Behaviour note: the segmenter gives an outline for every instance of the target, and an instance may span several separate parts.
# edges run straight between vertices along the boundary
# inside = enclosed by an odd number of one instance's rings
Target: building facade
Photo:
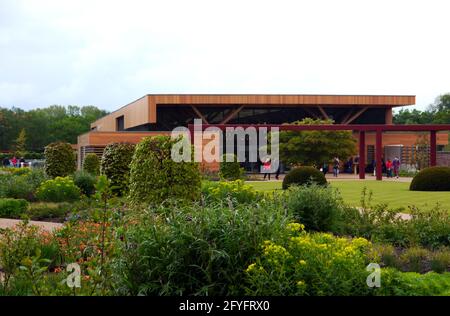
[[[356,124],[381,124],[388,125],[392,124],[392,108],[414,105],[416,96],[351,95],[298,95],[228,94],[224,95],[202,94],[161,94],[159,95],[147,95],[115,111],[91,124],[91,131],[78,137],[78,164],[80,168],[85,155],[92,152],[100,155],[107,144],[114,142],[126,142],[137,143],[144,137],[154,135],[168,135],[175,127],[192,125],[195,119],[201,119],[204,124],[280,124],[293,122],[308,118],[333,120],[335,124],[349,125]],[[383,134],[383,141],[385,156],[401,156],[403,161],[413,160],[415,144],[420,136],[416,133],[400,132]],[[369,164],[373,156],[373,150],[375,142],[375,136],[368,133],[366,142],[367,160]],[[442,147],[448,144],[448,133],[438,133],[437,138],[438,147]],[[213,171],[218,168],[218,164],[210,164],[206,167]],[[254,168],[249,166],[248,171]]]

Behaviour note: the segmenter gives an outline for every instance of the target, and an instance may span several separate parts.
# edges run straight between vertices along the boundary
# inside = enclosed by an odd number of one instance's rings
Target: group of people
[[[3,167],[22,167],[24,166],[26,162],[24,158],[22,157],[19,159],[18,160],[15,156],[10,159],[9,160],[6,156],[3,160],[2,163]]]
[[[399,178],[400,161],[398,157],[395,157],[392,161],[389,158],[385,164],[386,174],[388,178],[393,178],[394,176],[397,178]],[[374,169],[374,174],[375,176],[376,172]]]

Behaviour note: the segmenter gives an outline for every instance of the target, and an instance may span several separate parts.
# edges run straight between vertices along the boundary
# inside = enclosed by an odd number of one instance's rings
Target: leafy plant
[[[129,184],[130,166],[132,159],[135,146],[130,143],[112,143],[105,147],[101,161],[100,170],[101,174],[105,175],[111,183],[113,192],[119,196],[128,194]]]
[[[187,200],[195,200],[199,198],[201,186],[201,178],[198,163],[181,161],[177,162],[171,159],[171,152],[173,145],[179,141],[179,139],[172,139],[168,136],[145,137],[136,147],[131,165],[130,178],[130,199],[134,204],[145,203],[159,203],[167,199],[172,198]]]
[[[64,177],[72,174],[76,169],[76,163],[75,154],[70,144],[59,142],[49,144],[45,148],[45,164],[44,168],[47,175],[53,178],[58,177]]]
[[[85,156],[83,164],[83,170],[95,176],[98,175],[99,175],[100,169],[100,161],[99,157],[95,154],[94,153],[90,153]]]
[[[323,173],[313,167],[302,166],[297,168],[292,169],[285,177],[283,180],[282,187],[284,190],[288,188],[292,185],[303,185],[308,184],[315,183],[319,185],[326,185],[327,183],[326,179]]]
[[[338,191],[328,187],[324,187],[314,184],[308,186],[306,185],[300,187],[296,186],[290,187],[286,194],[286,202],[287,208],[294,216],[298,221],[304,224],[307,230],[322,231],[331,231],[335,226],[343,203]]]
[[[229,200],[235,204],[240,204],[253,203],[263,196],[259,192],[255,191],[251,185],[247,185],[241,180],[237,180],[235,181],[218,182],[206,181],[202,181],[202,194],[207,202],[218,202],[225,201]]]
[[[36,193],[37,198],[41,201],[52,202],[63,202],[74,201],[80,198],[80,189],[76,186],[71,178],[67,177],[63,178],[61,177],[57,177],[54,179],[45,181],[38,189]]]
[[[414,272],[422,272],[423,268],[423,261],[426,260],[429,255],[429,251],[423,248],[419,247],[413,247],[406,249],[402,254],[400,258],[404,264],[408,265],[408,270]]]
[[[237,180],[242,178],[244,173],[244,169],[240,167],[240,163],[239,163],[236,155],[232,154],[226,154],[222,156],[222,160],[220,163],[219,176],[221,180],[230,180],[232,181]]]
[[[442,273],[446,271],[450,268],[450,250],[447,248],[442,248],[430,254],[430,261],[431,269],[436,272],[438,273]]]
[[[5,199],[0,199],[0,218],[18,218],[27,211],[28,206],[28,202],[26,200],[22,199],[12,199],[9,198]]]
[[[73,176],[73,180],[75,184],[81,191],[81,193],[89,197],[93,194],[94,194],[95,190],[96,177],[92,174],[85,171],[76,171]]]
[[[422,170],[414,177],[410,185],[410,191],[450,191],[450,167],[430,167]]]

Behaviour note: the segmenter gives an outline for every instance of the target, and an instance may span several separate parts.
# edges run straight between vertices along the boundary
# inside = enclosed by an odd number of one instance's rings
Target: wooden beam
[[[190,105],[194,112],[202,119],[203,123],[208,124],[209,124],[207,120],[204,115],[200,112],[196,106],[193,106],[192,104]]]
[[[329,117],[325,111],[321,106],[318,106],[319,111],[320,111],[323,116],[325,120],[329,120]]]
[[[353,109],[352,107],[341,121],[341,124],[345,124],[345,123],[349,118],[352,113],[353,113]]]
[[[344,123],[346,125],[350,124],[350,123],[356,119],[368,109],[368,108],[365,107],[360,110]]]
[[[241,106],[230,113],[220,124],[226,124],[232,119],[241,111],[244,106],[245,105],[241,105]]]

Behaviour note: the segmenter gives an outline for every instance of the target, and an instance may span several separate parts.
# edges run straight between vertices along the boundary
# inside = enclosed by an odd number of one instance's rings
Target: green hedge
[[[450,191],[450,167],[430,167],[422,170],[414,177],[410,185],[410,191]]]
[[[88,153],[84,159],[83,166],[83,170],[93,175],[99,175],[100,169],[100,161],[99,157],[96,154],[92,153]]]
[[[76,169],[76,161],[75,154],[70,144],[59,142],[48,144],[45,149],[45,164],[44,168],[47,175],[53,178],[58,177],[64,177],[72,174]]]
[[[130,143],[113,143],[106,146],[103,153],[100,166],[100,173],[105,175],[111,183],[113,192],[118,195],[126,195],[128,192],[129,180],[130,166],[134,151],[135,145]]]
[[[18,218],[27,211],[28,205],[29,205],[27,201],[23,199],[13,199],[8,198],[4,199],[0,199],[0,218]]]
[[[241,179],[244,173],[244,169],[240,167],[240,163],[239,163],[236,155],[232,154],[226,154],[222,156],[222,160],[220,163],[219,175],[220,179],[225,180],[233,181],[236,180]]]
[[[309,184],[313,182],[319,185],[324,185],[328,183],[323,173],[313,167],[303,166],[291,170],[285,177],[282,185],[283,189],[287,189],[292,185],[300,185]]]
[[[194,162],[176,162],[171,159],[171,152],[173,145],[179,141],[168,136],[145,137],[136,147],[131,165],[130,180],[130,198],[133,203],[159,203],[169,198],[174,198],[188,200],[195,200],[200,197],[201,183],[201,177],[198,163]]]

